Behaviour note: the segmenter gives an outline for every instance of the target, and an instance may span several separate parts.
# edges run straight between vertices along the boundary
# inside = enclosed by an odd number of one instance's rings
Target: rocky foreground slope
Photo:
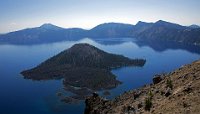
[[[107,100],[95,94],[91,97],[85,100],[86,105],[85,114],[142,114],[150,114],[148,113],[157,114],[200,114],[200,60],[184,66],[168,74],[158,75],[153,78],[153,84],[147,85],[143,87],[136,90],[132,90],[127,92],[112,100]]]

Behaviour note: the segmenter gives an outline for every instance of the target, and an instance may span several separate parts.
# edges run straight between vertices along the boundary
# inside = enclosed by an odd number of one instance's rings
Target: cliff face
[[[193,64],[186,65],[170,73],[166,74],[158,75],[153,78],[153,84],[147,85],[143,87],[136,90],[132,90],[127,92],[112,100],[106,100],[98,95],[94,95],[86,100],[86,107],[85,114],[120,114],[125,113],[134,114],[138,114],[142,113],[147,114],[151,113],[154,114],[199,114],[200,110],[200,97],[199,99],[200,93],[200,60],[192,63]]]

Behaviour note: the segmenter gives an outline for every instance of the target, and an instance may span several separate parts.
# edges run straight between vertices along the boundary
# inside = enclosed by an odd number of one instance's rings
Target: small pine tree
[[[167,80],[166,86],[172,89],[173,89],[173,86],[171,78],[170,80]]]
[[[145,99],[145,110],[151,111],[150,110],[150,109],[152,106],[152,102],[150,97],[149,97]]]
[[[153,98],[153,94],[151,90],[150,90],[148,94],[149,98],[152,99]]]

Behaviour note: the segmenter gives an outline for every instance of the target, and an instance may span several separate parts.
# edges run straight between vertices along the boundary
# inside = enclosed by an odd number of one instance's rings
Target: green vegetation
[[[145,108],[144,106],[145,110],[150,111],[150,109],[152,106],[152,102],[153,94],[151,90],[150,90],[147,95],[147,98],[145,100]]]
[[[71,85],[69,86],[80,87],[85,87],[94,90],[98,90],[103,89],[101,88],[108,89],[113,88],[120,84],[121,82],[117,80],[116,79],[115,75],[113,75],[110,71],[106,70],[99,69],[93,68],[87,68],[81,67],[83,68],[77,68],[70,71],[68,71],[68,74],[64,74],[64,78],[63,83],[65,86]]]
[[[145,100],[145,110],[150,111],[150,109],[152,106],[152,99],[149,97],[148,96]]]
[[[166,83],[166,86],[172,89],[173,89],[173,87],[172,80],[170,79],[168,79]]]
[[[153,98],[153,94],[151,90],[148,92],[148,95],[151,100]]]
[[[70,48],[47,60],[36,67],[32,69],[21,72],[23,74],[24,78],[36,80],[42,80],[57,79],[64,78],[63,83],[66,87],[73,86],[71,87],[80,88],[87,88],[93,90],[108,89],[113,88],[122,83],[117,80],[116,81],[116,76],[111,73],[111,69],[126,66],[142,66],[145,64],[146,60],[142,59],[130,59],[121,55],[118,55],[107,53],[95,47],[88,44],[76,44]]]

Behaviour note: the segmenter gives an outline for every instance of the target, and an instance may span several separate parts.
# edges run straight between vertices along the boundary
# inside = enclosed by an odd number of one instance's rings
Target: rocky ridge
[[[142,114],[151,114],[149,113],[156,114],[199,114],[200,110],[200,97],[199,99],[200,93],[200,60],[184,66],[174,71],[167,74],[158,75],[153,78],[153,83],[149,85],[145,85],[145,86],[135,90],[131,90],[119,96],[112,100],[108,100],[95,94],[87,99],[86,98],[85,104],[86,102],[85,114]]]

